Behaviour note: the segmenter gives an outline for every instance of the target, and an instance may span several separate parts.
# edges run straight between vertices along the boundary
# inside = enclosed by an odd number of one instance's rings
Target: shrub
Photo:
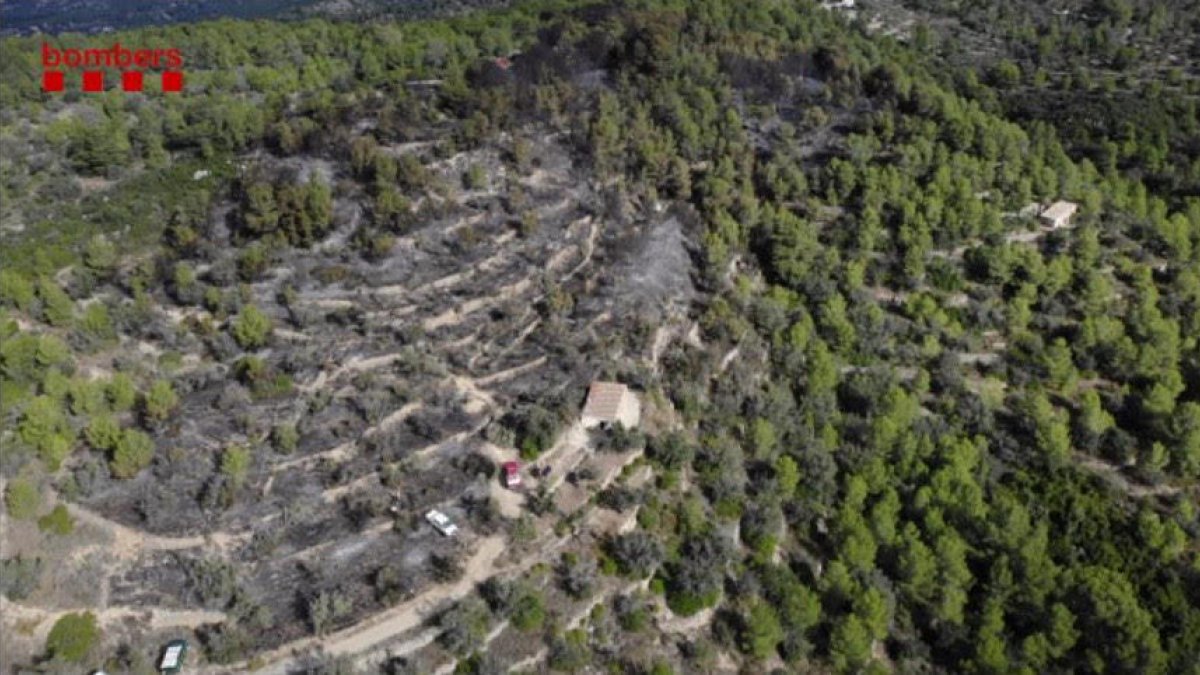
[[[634,531],[617,537],[611,542],[608,548],[609,553],[617,563],[622,573],[635,578],[643,578],[650,575],[657,567],[662,560],[663,555],[661,547],[657,541],[649,534],[639,531]]]
[[[667,469],[679,469],[690,464],[694,455],[694,450],[684,436],[676,432],[672,432],[655,438],[648,445],[647,452],[651,458]]]
[[[236,596],[242,593],[238,578],[238,569],[230,562],[213,558],[193,558],[186,563],[186,570],[192,590],[202,605],[207,608],[224,609],[228,607]]]
[[[236,489],[244,483],[248,473],[251,457],[249,449],[242,445],[232,444],[224,450],[220,463],[221,471],[230,481],[231,485]]]
[[[70,350],[59,338],[50,335],[38,336],[26,333],[18,333],[0,341],[0,364],[6,381],[27,384],[42,380],[48,369],[58,366],[67,366],[70,359]]]
[[[70,379],[57,368],[50,368],[45,372],[40,385],[41,393],[49,397],[59,403],[64,403],[71,388],[72,384]]]
[[[13,600],[19,601],[25,599],[36,589],[40,582],[43,564],[41,558],[25,558],[19,555],[0,562],[0,593]]]
[[[22,441],[36,448],[41,448],[51,437],[70,431],[60,402],[49,396],[43,395],[33,399],[23,412],[18,429]]]
[[[619,422],[606,430],[601,431],[597,440],[597,449],[602,451],[625,452],[634,449],[642,449],[646,443],[645,438],[637,429],[627,429]]]
[[[109,382],[107,388],[107,396],[112,408],[116,412],[121,412],[129,410],[133,407],[137,399],[137,390],[131,378],[126,373],[116,373]]]
[[[639,597],[631,595],[619,595],[613,600],[614,608],[618,623],[623,630],[630,632],[640,632],[648,626],[652,617],[648,604]]]
[[[238,274],[243,281],[255,281],[262,278],[269,266],[269,262],[266,249],[258,242],[244,248],[237,260]]]
[[[528,590],[515,600],[511,615],[511,622],[513,626],[522,631],[530,631],[540,629],[545,619],[545,611],[542,599],[539,593],[533,590]]]
[[[766,659],[775,653],[777,647],[786,635],[774,609],[770,604],[760,601],[755,601],[748,611],[740,617],[738,642],[741,650],[756,659]]]
[[[590,661],[590,654],[587,645],[587,635],[583,630],[578,629],[569,631],[564,635],[553,640],[547,658],[548,664],[552,670],[567,672],[575,672],[584,670]]]
[[[273,446],[276,451],[282,454],[289,454],[295,450],[298,444],[299,438],[299,434],[295,425],[290,423],[276,425],[272,431],[271,437]]]
[[[178,397],[170,383],[164,380],[156,380],[143,399],[143,412],[146,419],[152,423],[158,423],[164,421],[177,406],[179,401]]]
[[[374,582],[375,598],[385,606],[391,606],[397,604],[406,598],[411,592],[411,586],[412,582],[409,575],[399,566],[390,564],[382,567],[375,574]]]
[[[121,427],[114,417],[108,414],[101,414],[92,417],[84,433],[86,440],[94,449],[102,451],[111,451],[115,449],[121,438]]]
[[[47,469],[52,472],[56,472],[60,467],[62,462],[71,451],[73,439],[60,435],[56,435],[49,438],[45,444],[39,447],[39,455]]]
[[[99,630],[95,615],[90,612],[65,614],[54,624],[46,640],[46,652],[53,659],[77,663],[82,662],[88,655],[99,637]]]
[[[10,517],[20,520],[29,520],[35,517],[41,500],[39,491],[36,485],[26,479],[18,478],[11,481],[7,488],[5,496],[5,505]]]
[[[223,313],[222,307],[223,301],[223,297],[220,289],[213,286],[208,286],[203,292],[202,297],[202,301],[205,308],[214,313]]]
[[[27,279],[14,271],[0,271],[0,301],[24,311],[29,309],[35,298],[34,285]]]
[[[116,265],[118,258],[116,247],[109,241],[101,235],[95,235],[88,243],[84,252],[84,262],[87,267],[98,272],[104,272],[111,271]]]
[[[463,175],[463,184],[466,189],[471,190],[481,190],[485,188],[487,184],[487,175],[484,167],[478,164],[472,164]]]
[[[193,267],[184,260],[176,263],[172,271],[170,290],[172,294],[179,302],[187,304],[194,304],[199,301],[201,295],[196,273]]]
[[[239,380],[244,384],[251,385],[256,381],[266,377],[268,371],[268,367],[265,361],[255,356],[247,356],[238,360],[234,365],[234,371]]]
[[[384,233],[371,237],[367,248],[366,255],[369,260],[378,261],[386,258],[393,248],[396,240],[393,235]]]
[[[321,593],[311,600],[308,607],[309,617],[314,633],[319,636],[324,635],[333,624],[350,613],[353,609],[351,598],[336,590]]]
[[[518,223],[518,232],[523,237],[527,237],[533,235],[537,230],[540,223],[538,213],[531,209],[523,212]]]
[[[45,368],[63,365],[70,361],[71,353],[69,347],[60,339],[52,335],[44,335],[38,337],[35,355],[35,359],[38,365]]]
[[[703,593],[668,588],[667,601],[668,606],[675,615],[683,617],[693,616],[700,611],[712,606],[718,601],[720,596],[719,591],[710,591]]]
[[[431,574],[438,582],[447,583],[457,581],[462,578],[465,572],[464,568],[460,560],[453,553],[436,553],[430,556],[430,568]]]
[[[272,329],[271,320],[253,305],[246,305],[233,323],[231,330],[232,334],[238,345],[245,349],[255,349],[266,345]]]
[[[121,478],[130,478],[134,476],[150,464],[154,457],[155,447],[153,440],[146,434],[136,429],[127,429],[123,433],[114,450],[110,464],[110,469],[114,477]]]
[[[1020,67],[1014,62],[1007,60],[1002,60],[993,67],[990,74],[992,81],[998,88],[1005,89],[1011,88],[1015,86],[1019,83],[1022,76]]]
[[[225,664],[233,663],[246,657],[253,644],[253,638],[241,624],[233,621],[227,621],[218,625],[205,629],[200,634],[205,647],[206,656],[214,663]]]
[[[512,526],[512,537],[515,542],[522,543],[532,542],[537,536],[537,531],[534,520],[528,514],[522,514]]]
[[[104,304],[97,302],[87,306],[80,321],[79,328],[87,340],[88,346],[97,347],[115,342],[117,334],[107,308]]]
[[[478,647],[486,636],[490,617],[487,607],[478,597],[470,596],[439,615],[437,624],[443,630],[438,639],[445,648],[458,655],[466,655]]]
[[[76,415],[85,415],[92,416],[104,413],[108,408],[105,384],[100,381],[77,378],[71,380],[68,390],[71,412]]]
[[[158,366],[161,371],[167,373],[173,373],[178,371],[183,365],[183,354],[176,351],[168,351],[161,354],[158,359]]]
[[[66,293],[56,284],[52,281],[44,278],[38,283],[38,295],[42,304],[42,316],[46,322],[55,327],[65,327],[70,325],[74,317],[74,303]]]
[[[234,369],[239,380],[250,388],[252,396],[257,399],[269,398],[288,394],[292,389],[293,383],[290,376],[276,371],[260,358],[253,356],[246,356],[236,363]]]
[[[517,410],[507,415],[503,423],[514,431],[516,445],[525,459],[532,460],[552,446],[559,432],[561,421],[553,412],[544,407],[534,404]]]
[[[558,568],[560,587],[572,597],[576,599],[582,599],[590,595],[594,588],[597,569],[594,561],[589,558],[581,559],[576,555],[564,555]]]
[[[65,457],[69,453],[74,436],[59,401],[45,395],[34,398],[26,408],[19,423],[18,430],[21,440],[36,449],[50,471],[56,471]]]
[[[42,517],[38,521],[38,526],[41,531],[48,532],[64,536],[71,534],[74,527],[74,522],[64,504],[58,504],[50,513]]]

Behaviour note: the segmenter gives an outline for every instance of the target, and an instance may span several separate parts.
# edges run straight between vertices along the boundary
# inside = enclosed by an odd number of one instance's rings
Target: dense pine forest
[[[456,673],[508,672],[488,635],[514,629],[542,651],[531,672],[1200,673],[1200,74],[1193,3],[1090,2],[1088,16],[1042,15],[1037,3],[1011,2],[987,16],[945,1],[910,4],[978,28],[979,41],[955,42],[931,20],[895,36],[804,0],[618,1],[541,2],[440,20],[377,23],[220,21],[53,39],[60,46],[177,46],[185,56],[186,92],[125,95],[114,72],[104,94],[41,92],[40,36],[0,41],[0,309],[5,525],[43,543],[71,538],[77,502],[163,536],[188,534],[146,513],[185,505],[233,524],[255,502],[254,477],[311,449],[319,413],[290,333],[374,335],[368,306],[304,314],[300,281],[261,293],[276,269],[319,251],[331,261],[312,268],[312,287],[355,290],[405,255],[404,243],[499,184],[495,211],[518,240],[533,242],[552,228],[517,177],[555,172],[548,143],[565,148],[572,187],[587,191],[610,276],[539,281],[537,355],[591,365],[640,391],[655,425],[600,437],[597,456],[635,447],[645,453],[590,499],[599,509],[634,514],[630,529],[606,533],[515,580],[490,580],[428,621]],[[242,665],[285,640],[351,625],[355,591],[318,596],[295,623],[241,575],[270,551],[255,538],[221,571],[189,561],[181,586],[224,619],[196,629],[196,663]],[[668,213],[687,245],[686,339],[666,341],[648,366],[629,358],[656,328],[637,305],[611,311],[609,334],[581,344],[588,294],[631,276],[606,233]],[[479,435],[536,463],[567,433],[574,395],[531,387],[482,423]],[[304,396],[304,413],[287,423],[238,422],[238,442],[183,451],[187,416],[224,405],[189,370],[210,362],[257,406]],[[23,667],[58,673],[105,661],[118,672],[146,670],[106,623],[83,611],[64,615]],[[54,584],[56,560],[25,543],[5,551],[0,586],[13,608]],[[386,564],[311,583],[361,583],[370,609],[394,606],[405,597]],[[442,373],[416,355],[386,395],[390,411],[419,399]],[[303,672],[433,672],[420,662],[399,657],[369,666],[328,655],[299,668]],[[526,494],[526,508],[565,534],[581,526],[543,488]],[[203,487],[166,501],[145,486],[174,472],[213,476]],[[375,440],[363,452],[384,486],[408,486],[391,451]],[[400,320],[381,338],[420,351],[441,325]],[[1048,228],[1036,208],[1061,199],[1080,205],[1069,227]],[[471,520],[534,542],[529,517]],[[575,622],[551,609],[556,596],[599,600]],[[460,229],[440,255],[467,256],[482,234]],[[386,509],[339,493],[339,508],[386,520]],[[1175,60],[1147,44],[1166,33],[1182,37]],[[365,474],[331,469],[324,486],[351,485]],[[509,178],[453,158],[490,156]],[[353,380],[359,402],[385,389]],[[164,330],[154,321],[164,311],[187,317]],[[363,425],[387,416],[361,404]],[[451,376],[475,362],[446,360]],[[116,517],[117,501],[144,515]],[[153,354],[134,344],[176,344]]]

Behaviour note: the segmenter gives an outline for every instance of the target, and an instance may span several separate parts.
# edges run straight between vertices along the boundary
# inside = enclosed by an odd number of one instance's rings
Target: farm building
[[[1053,229],[1057,229],[1069,226],[1071,219],[1078,209],[1078,205],[1072,202],[1064,201],[1056,201],[1041,212],[1039,217],[1043,224]]]
[[[640,404],[635,394],[623,384],[597,381],[590,385],[586,401],[581,415],[584,426],[589,428],[601,425],[609,425],[619,422],[628,429],[636,428],[640,421]]]

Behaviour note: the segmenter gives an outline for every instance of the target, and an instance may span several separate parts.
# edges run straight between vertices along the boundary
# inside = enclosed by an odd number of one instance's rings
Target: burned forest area
[[[443,13],[328,2],[306,20],[232,18],[0,39],[0,671],[7,673],[849,673],[1200,673],[1200,77],[1193,1],[1021,1],[999,9],[936,1],[537,0],[504,7],[466,1]],[[131,48],[177,48],[186,69],[183,92],[123,91],[119,69],[107,68],[102,92],[47,90],[41,49],[110,48],[117,39]]]

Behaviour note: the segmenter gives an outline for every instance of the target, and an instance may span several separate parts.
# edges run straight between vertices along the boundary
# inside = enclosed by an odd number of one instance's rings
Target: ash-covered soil
[[[291,389],[266,395],[238,379],[235,363],[244,356],[208,311],[160,297],[140,337],[155,350],[180,353],[183,366],[173,379],[181,401],[179,410],[157,436],[159,451],[153,467],[131,481],[115,481],[93,471],[78,502],[82,508],[167,544],[137,550],[106,579],[109,605],[223,611],[245,629],[270,626],[247,637],[212,628],[206,638],[209,653],[219,652],[223,641],[248,640],[255,650],[273,647],[314,633],[313,604],[324,594],[345,604],[321,630],[337,629],[411,597],[438,580],[439,570],[468,555],[477,539],[512,527],[488,499],[495,466],[481,449],[488,426],[516,407],[535,405],[572,418],[591,378],[619,375],[636,382],[655,327],[692,299],[690,213],[622,201],[613,188],[594,186],[573,166],[564,140],[533,135],[533,167],[521,175],[486,149],[440,161],[422,157],[442,185],[454,185],[469,163],[487,167],[486,188],[427,196],[419,222],[380,259],[367,260],[346,245],[364,209],[354,193],[336,193],[333,233],[308,249],[273,251],[272,267],[242,290],[242,299],[271,317],[275,330],[268,346],[255,352],[270,372],[290,377]],[[238,252],[219,208],[208,231],[212,245],[200,278],[214,278],[235,263]],[[251,448],[252,463],[239,485],[221,470],[223,452],[233,443]],[[276,168],[299,179],[319,171],[330,183],[347,179],[346,168],[321,161],[308,166],[293,160]],[[423,523],[422,515],[436,506],[461,526],[460,537],[443,538]],[[300,432],[295,449],[284,454],[271,447],[270,430],[290,423]],[[517,222],[509,203],[515,190],[521,194],[534,226]]]

